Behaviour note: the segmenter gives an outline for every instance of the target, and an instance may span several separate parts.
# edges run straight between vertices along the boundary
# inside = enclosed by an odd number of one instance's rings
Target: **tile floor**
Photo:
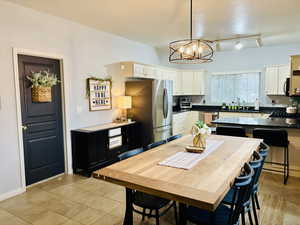
[[[123,187],[115,185],[91,178],[87,178],[75,175],[66,175],[61,177],[32,187],[25,193],[1,202],[0,203],[0,225],[85,225],[121,225],[125,208],[125,192]],[[260,197],[262,208],[260,212],[261,225],[300,225],[300,179],[294,178],[290,178],[288,185],[284,186],[280,175],[276,175],[267,173],[262,173]],[[161,225],[170,225],[175,224],[173,220],[173,214],[172,209],[168,214],[161,218]],[[134,219],[134,224],[142,224],[146,225],[155,224],[154,219],[148,219],[141,223],[141,217],[135,214]]]

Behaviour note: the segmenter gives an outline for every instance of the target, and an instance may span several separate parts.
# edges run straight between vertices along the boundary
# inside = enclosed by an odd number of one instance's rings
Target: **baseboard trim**
[[[15,196],[23,193],[26,191],[26,188],[20,188],[15,190],[14,190],[0,195],[0,201],[2,201]]]

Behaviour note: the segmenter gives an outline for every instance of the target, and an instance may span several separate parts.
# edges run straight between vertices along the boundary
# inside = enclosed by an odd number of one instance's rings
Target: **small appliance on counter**
[[[192,107],[192,98],[190,97],[180,97],[179,101],[180,109],[191,109]]]
[[[290,106],[286,108],[286,113],[291,115],[292,114],[296,114],[297,112],[297,107],[295,106]]]
[[[285,109],[281,110],[277,110],[273,111],[270,115],[271,118],[287,118],[296,119],[300,119],[300,114],[298,113],[297,112],[297,108],[295,111],[295,107],[288,107],[284,110]]]

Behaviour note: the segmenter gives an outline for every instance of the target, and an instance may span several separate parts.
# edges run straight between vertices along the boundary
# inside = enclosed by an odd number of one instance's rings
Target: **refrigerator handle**
[[[165,118],[169,117],[168,116],[169,110],[169,100],[168,93],[168,89],[164,89],[166,90],[165,100],[166,98],[166,117]]]
[[[167,90],[168,89],[164,88],[163,95],[163,114],[164,118],[167,118],[168,111],[167,113],[168,109],[167,106],[168,102],[167,95]]]

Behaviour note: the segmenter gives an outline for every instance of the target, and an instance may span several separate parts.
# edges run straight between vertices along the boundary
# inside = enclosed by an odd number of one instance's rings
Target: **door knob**
[[[22,126],[22,130],[25,130],[23,131],[27,130],[28,127],[27,126],[23,126],[22,124],[21,128]]]

